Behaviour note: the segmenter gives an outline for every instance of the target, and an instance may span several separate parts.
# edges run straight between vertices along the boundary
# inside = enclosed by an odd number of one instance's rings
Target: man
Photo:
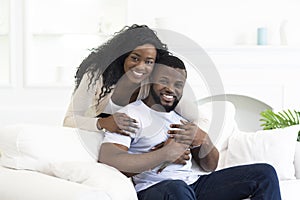
[[[129,136],[112,133],[107,133],[99,155],[99,161],[115,167],[128,176],[132,176],[138,196],[139,200],[149,200],[176,199],[180,200],[189,199],[210,199],[214,200],[221,199],[243,199],[247,198],[256,199],[276,200],[281,199],[277,175],[273,167],[267,164],[259,164],[240,166],[213,172],[207,175],[201,175],[194,172],[191,168],[191,159],[194,159],[201,169],[205,171],[214,171],[217,166],[219,154],[206,133],[192,123],[187,121],[173,111],[182,96],[183,90],[187,75],[184,64],[181,60],[173,56],[165,56],[160,59],[155,67],[151,77],[151,82],[150,93],[146,99],[132,103],[120,110],[138,121],[138,128],[136,133]],[[156,145],[165,142],[163,147],[153,151],[152,150]]]

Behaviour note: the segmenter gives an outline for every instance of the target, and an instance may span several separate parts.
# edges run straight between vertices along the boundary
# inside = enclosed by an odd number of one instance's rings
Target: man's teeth
[[[163,94],[164,97],[168,99],[173,99],[174,97],[175,96]]]
[[[134,74],[138,76],[142,76],[144,74],[139,72],[133,71],[133,72]]]

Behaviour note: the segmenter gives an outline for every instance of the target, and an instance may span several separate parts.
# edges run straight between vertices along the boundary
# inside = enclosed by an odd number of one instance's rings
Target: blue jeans
[[[251,165],[246,165],[229,168],[213,172],[207,175],[203,175],[194,183],[188,186],[184,181],[178,180],[165,180],[146,189],[138,192],[138,199],[141,200],[211,200],[239,200],[249,198],[256,200],[280,200],[281,198],[279,184],[275,169],[271,165],[265,164],[253,164]]]

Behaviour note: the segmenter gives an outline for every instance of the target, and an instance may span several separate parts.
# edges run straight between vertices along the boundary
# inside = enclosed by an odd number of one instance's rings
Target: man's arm
[[[192,156],[193,158],[202,170],[208,172],[214,171],[217,167],[219,158],[219,153],[215,146],[214,146],[207,133],[206,133],[199,128],[198,129],[196,134],[199,135],[195,137],[195,141],[193,143],[197,145],[195,148],[191,149]],[[201,146],[197,146],[199,145],[201,145]]]
[[[129,154],[127,147],[122,145],[111,143],[103,143],[100,150],[99,157],[99,162],[107,164],[116,168],[122,172],[127,175],[132,175],[146,171],[154,168],[164,162],[173,162],[185,152],[187,145],[175,142],[176,141],[172,141],[163,147],[157,150],[146,153],[140,154]]]

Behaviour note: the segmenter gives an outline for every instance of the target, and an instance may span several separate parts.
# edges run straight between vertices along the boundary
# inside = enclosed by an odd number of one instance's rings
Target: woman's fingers
[[[194,139],[196,132],[196,128],[195,130],[196,125],[190,122],[182,121],[181,119],[181,123],[183,124],[171,124],[170,127],[176,129],[172,129],[168,131],[168,133],[170,136],[170,137],[174,138],[176,142],[182,143],[184,144],[191,145]]]
[[[124,113],[115,113],[113,116],[116,124],[121,131],[118,131],[118,133],[122,134],[126,133],[126,135],[130,135],[129,134],[125,132],[134,133],[136,132],[136,128],[138,128],[137,121],[134,119],[130,117]]]
[[[130,136],[131,135],[127,132],[123,130],[120,129],[116,131],[117,134],[118,132],[118,134],[126,136]]]

